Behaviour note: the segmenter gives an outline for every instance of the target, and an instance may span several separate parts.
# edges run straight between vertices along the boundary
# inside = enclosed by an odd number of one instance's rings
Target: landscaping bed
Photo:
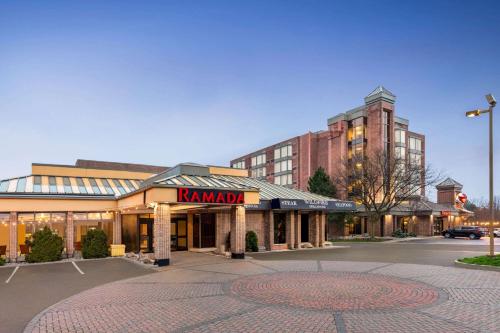
[[[458,261],[463,263],[475,265],[491,266],[496,267],[500,267],[500,255],[496,255],[492,257],[490,256],[481,256],[466,258],[459,259]]]

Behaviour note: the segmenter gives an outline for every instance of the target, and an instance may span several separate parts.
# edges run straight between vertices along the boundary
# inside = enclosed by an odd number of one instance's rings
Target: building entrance
[[[301,217],[301,241],[304,242],[309,242],[309,215],[307,214],[302,214]]]
[[[138,224],[138,230],[137,235],[138,239],[137,243],[139,244],[139,250],[143,252],[153,252],[153,228],[154,218],[139,218]]]
[[[194,216],[193,225],[193,243],[194,247],[199,248],[211,248],[215,247],[216,237],[216,214],[212,213],[202,213]]]
[[[177,219],[172,219],[171,224],[171,251],[183,250],[187,250],[187,219],[183,218]]]
[[[443,230],[443,219],[439,217],[438,217],[434,219],[433,230],[433,234],[436,235],[441,235],[441,234]]]

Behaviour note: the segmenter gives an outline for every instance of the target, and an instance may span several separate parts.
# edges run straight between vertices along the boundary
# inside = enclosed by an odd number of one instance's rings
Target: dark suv
[[[442,233],[445,238],[466,237],[467,237],[472,240],[477,239],[479,239],[484,236],[484,234],[480,227],[476,226],[458,226],[460,227],[451,228],[442,232]]]

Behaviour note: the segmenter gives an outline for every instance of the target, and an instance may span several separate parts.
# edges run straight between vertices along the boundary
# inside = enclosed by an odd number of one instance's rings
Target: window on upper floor
[[[406,148],[404,147],[396,146],[395,149],[395,158],[398,159],[405,159],[406,157]]]
[[[245,162],[246,161],[243,160],[233,163],[232,168],[243,169],[245,169]]]
[[[289,145],[283,146],[275,149],[274,152],[274,159],[278,159],[283,158],[292,157],[292,146],[290,143]]]
[[[396,129],[395,132],[395,142],[401,144],[405,145],[406,143],[406,131],[401,129]]]
[[[56,177],[53,176],[49,176],[49,192],[52,193],[56,193],[58,192],[57,188]]]
[[[253,156],[251,160],[251,166],[254,167],[259,166],[266,163],[266,155],[267,154],[263,153],[256,156]]]
[[[42,188],[41,189],[42,181],[41,176],[34,176],[33,183],[33,192],[41,192]]]
[[[275,162],[274,167],[274,173],[286,172],[287,171],[292,171],[292,161],[293,160],[290,159],[286,160]]]
[[[422,143],[421,139],[413,137],[409,137],[409,149],[411,150],[422,151]]]
[[[292,185],[293,183],[292,174],[290,173],[286,174],[284,174],[279,176],[275,176],[274,179],[274,183],[278,185]]]
[[[264,167],[260,167],[262,168],[256,168],[251,170],[251,177],[254,178],[261,178],[266,176],[266,168]]]

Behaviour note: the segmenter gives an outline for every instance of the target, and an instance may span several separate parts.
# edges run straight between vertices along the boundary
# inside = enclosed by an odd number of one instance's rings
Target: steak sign
[[[177,188],[177,202],[194,203],[221,204],[244,204],[244,192],[239,191],[219,190],[198,189],[182,188]]]

